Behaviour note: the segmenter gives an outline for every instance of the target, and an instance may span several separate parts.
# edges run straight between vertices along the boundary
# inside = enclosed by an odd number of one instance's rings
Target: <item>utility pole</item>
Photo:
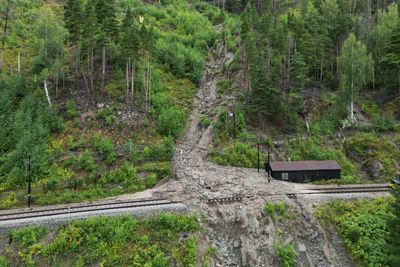
[[[31,204],[31,156],[29,153],[28,158],[27,174],[28,176],[28,208],[30,208]]]

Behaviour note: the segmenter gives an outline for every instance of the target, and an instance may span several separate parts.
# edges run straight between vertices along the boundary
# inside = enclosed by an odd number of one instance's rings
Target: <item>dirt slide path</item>
[[[273,251],[276,230],[274,222],[261,213],[265,200],[265,194],[270,191],[289,202],[284,192],[295,192],[302,189],[304,185],[273,181],[268,185],[264,172],[252,169],[228,167],[224,167],[205,161],[212,144],[212,137],[213,125],[203,130],[199,125],[199,114],[215,114],[218,102],[217,91],[217,82],[219,78],[219,72],[224,64],[228,64],[233,58],[232,54],[225,55],[223,45],[218,43],[216,50],[210,53],[204,76],[193,102],[193,107],[185,134],[179,142],[174,159],[176,171],[176,179],[171,179],[161,186],[151,190],[152,196],[160,196],[186,204],[191,212],[201,214],[204,218],[204,226],[205,232],[199,236],[199,267],[208,248],[214,248],[218,251],[210,257],[210,266],[257,266],[279,266]],[[312,242],[317,242],[312,246],[308,246],[309,251],[304,258],[300,258],[299,266],[350,266],[343,254],[338,257],[334,250],[327,251],[326,247],[332,247],[329,240],[325,240],[322,230],[317,227],[310,227],[314,222],[299,220],[299,229],[309,227],[308,230],[295,233],[292,239],[297,241],[298,237],[307,238],[311,231],[318,231]],[[304,216],[313,217],[308,211],[299,206],[298,208]],[[214,199],[231,198],[226,202],[212,202]]]

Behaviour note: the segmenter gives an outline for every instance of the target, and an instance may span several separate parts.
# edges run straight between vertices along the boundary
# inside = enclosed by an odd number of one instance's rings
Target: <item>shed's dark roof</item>
[[[270,162],[270,164],[272,171],[291,171],[312,170],[340,170],[341,168],[339,164],[336,161],[332,160],[328,160],[324,161],[290,161],[292,162],[280,161]]]

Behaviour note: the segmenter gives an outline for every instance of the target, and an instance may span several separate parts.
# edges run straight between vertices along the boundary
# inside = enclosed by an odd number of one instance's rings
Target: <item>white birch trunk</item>
[[[21,55],[19,50],[18,52],[18,73],[20,73],[21,69]]]
[[[50,107],[52,106],[51,100],[49,94],[47,86],[47,82],[48,81],[44,80],[44,88],[47,100]]]

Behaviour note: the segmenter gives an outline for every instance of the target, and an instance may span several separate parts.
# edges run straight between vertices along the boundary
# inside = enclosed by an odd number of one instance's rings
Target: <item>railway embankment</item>
[[[91,217],[100,216],[117,216],[126,214],[130,214],[136,217],[150,217],[156,214],[167,212],[174,213],[185,213],[187,209],[186,205],[162,199],[130,199],[132,200],[99,202],[95,203],[83,203],[67,205],[63,205],[10,210],[0,212],[0,233],[6,232],[15,228],[30,226],[52,226],[65,224],[74,220],[86,219]]]

